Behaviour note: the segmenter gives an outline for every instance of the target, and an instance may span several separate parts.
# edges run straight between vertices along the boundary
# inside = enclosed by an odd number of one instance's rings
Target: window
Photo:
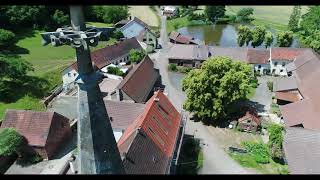
[[[71,77],[71,73],[68,73],[68,77]]]
[[[281,69],[280,72],[283,72],[283,69]]]
[[[282,64],[283,68],[285,66],[285,62],[283,62]]]
[[[278,63],[276,62],[274,64],[276,67]]]
[[[162,146],[164,146],[164,142],[159,135],[155,133],[151,127],[148,127],[148,129],[153,135]]]
[[[258,68],[259,70],[261,67],[261,65],[259,65]]]
[[[78,75],[76,74],[78,73],[74,73],[74,76]]]

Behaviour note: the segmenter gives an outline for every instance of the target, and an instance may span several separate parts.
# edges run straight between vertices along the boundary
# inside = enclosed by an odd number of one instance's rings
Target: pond
[[[178,32],[185,35],[190,35],[198,39],[203,40],[206,44],[227,47],[238,47],[237,40],[237,31],[236,29],[237,25],[223,24],[218,24],[214,25],[205,25],[193,26],[185,27],[178,29]],[[291,46],[292,47],[300,47],[299,44],[297,37],[296,39],[295,37]],[[275,30],[271,29],[267,29],[273,34],[274,38],[274,42],[272,46],[275,46],[276,40]],[[264,47],[265,46],[261,45],[260,48]],[[253,47],[250,44],[249,47]]]

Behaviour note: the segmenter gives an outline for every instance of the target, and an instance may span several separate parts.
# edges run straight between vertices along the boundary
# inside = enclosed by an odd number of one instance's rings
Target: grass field
[[[226,14],[233,15],[234,15],[242,8],[247,7],[251,7],[255,10],[253,15],[255,19],[252,23],[255,25],[264,25],[268,27],[274,28],[276,30],[286,30],[289,19],[293,9],[293,6],[227,6],[226,9]],[[308,8],[307,6],[302,6],[302,14],[306,13]]]
[[[176,30],[182,27],[184,27],[189,25],[190,21],[188,21],[187,17],[179,17],[181,18],[176,18],[171,20],[167,20],[166,29],[167,27],[167,33],[169,33],[174,30]]]
[[[113,27],[113,24],[109,24],[98,22],[86,22],[86,25],[89,26],[104,27]]]
[[[129,6],[129,11],[130,15],[136,17],[140,19],[150,26],[160,27],[160,22],[158,16],[157,18],[157,14],[154,11],[153,12],[149,6]]]

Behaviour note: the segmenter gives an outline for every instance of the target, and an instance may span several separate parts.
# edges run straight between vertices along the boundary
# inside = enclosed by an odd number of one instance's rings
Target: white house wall
[[[260,72],[261,75],[263,75],[263,71],[265,70],[267,70],[265,71],[270,70],[270,65],[268,64],[254,64],[253,67],[255,71],[256,72]],[[260,69],[259,67],[260,65]]]
[[[287,72],[285,67],[287,63],[288,64],[292,61],[276,60],[271,60],[270,63],[270,69],[272,74],[274,72],[275,75],[286,76],[287,76]]]

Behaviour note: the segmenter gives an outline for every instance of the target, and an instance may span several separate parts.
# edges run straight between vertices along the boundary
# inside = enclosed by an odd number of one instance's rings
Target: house
[[[144,110],[125,131],[118,142],[118,146],[125,170],[126,174],[169,174],[171,167],[171,163],[175,158],[174,153],[180,146],[180,140],[178,137],[182,138],[179,134],[182,125],[181,116],[179,112],[174,107],[167,97],[161,91],[157,91],[147,102]]]
[[[189,44],[202,45],[206,44],[204,42],[198,39],[196,39],[193,37],[185,35],[182,35],[182,34],[175,31],[173,31],[170,33],[169,40],[171,43],[180,44]]]
[[[171,63],[175,64],[179,66],[192,67],[199,67],[201,63],[211,56],[211,53],[208,46],[204,45],[193,45],[177,44],[173,44],[170,48],[168,54],[169,63]]]
[[[69,119],[56,112],[40,112],[25,110],[7,110],[2,124],[0,128],[15,128],[21,135],[25,137],[27,141],[29,146],[35,151],[44,159],[51,160],[59,148],[67,139],[71,137],[71,130],[69,122]]]
[[[246,57],[247,63],[254,65],[253,66],[255,74],[256,73],[258,73],[262,75],[269,74],[270,74],[270,65],[269,61],[270,55],[269,50],[265,49],[259,49],[251,48],[247,50],[247,59]]]
[[[122,101],[123,100],[135,102],[139,103],[143,103],[147,101],[150,96],[151,98],[153,91],[154,87],[156,86],[160,79],[160,76],[158,70],[154,69],[154,64],[152,60],[150,59],[148,55],[144,57],[144,58],[141,62],[133,67],[133,68],[127,75],[124,79],[118,86],[116,91],[117,92],[112,95],[114,99]]]
[[[91,55],[91,59],[93,63],[97,70],[98,69],[102,70],[103,72],[107,72],[107,65],[112,64],[118,65],[122,62],[128,62],[129,60],[129,53],[131,49],[135,49],[142,50],[142,48],[136,38],[135,39],[134,37],[120,42],[92,52]],[[63,84],[65,88],[66,87],[70,84],[74,84],[74,82],[78,75],[78,71],[77,62],[76,62],[71,65],[63,70],[62,73]]]
[[[283,76],[287,76],[287,74],[285,66],[296,59],[296,57],[302,53],[305,49],[303,48],[287,48],[277,47],[275,48],[270,48],[270,69],[272,74],[277,75]]]
[[[320,89],[320,83],[317,82],[320,76],[320,58],[318,54],[311,49],[307,49],[300,54],[293,62],[293,66],[291,63],[291,69],[287,71],[292,75],[283,79],[288,82],[287,87],[277,87],[276,92],[291,92],[297,93],[299,100],[279,107],[286,127],[302,127],[308,129],[320,130],[320,122],[318,117],[320,116],[320,97],[319,93]],[[282,85],[282,83],[277,83],[277,86]]]
[[[320,168],[319,164],[320,160],[320,130],[312,130],[294,127],[289,127],[285,129],[285,134],[283,142],[283,148],[286,160],[288,164],[289,174],[320,174]]]
[[[238,120],[238,126],[242,131],[251,132],[256,132],[261,123],[257,113],[254,108],[246,108],[245,114],[241,117]]]
[[[162,15],[169,17],[175,16],[178,10],[179,9],[175,6],[164,6],[161,11]]]
[[[136,17],[134,17],[134,18],[118,29],[123,33],[123,34],[125,38],[131,38],[136,37],[143,48],[147,53],[154,51],[158,44],[157,35],[152,32],[150,27],[145,23],[138,18]],[[121,24],[121,21],[117,23]]]

